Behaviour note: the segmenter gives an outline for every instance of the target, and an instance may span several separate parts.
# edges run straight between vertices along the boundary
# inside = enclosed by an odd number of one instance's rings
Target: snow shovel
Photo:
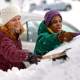
[[[44,56],[40,59],[43,60],[48,59],[52,59],[54,61],[57,59],[61,59],[61,58],[65,60],[67,59],[65,58],[69,58],[68,57],[66,53],[66,51],[70,50],[72,48],[68,48],[63,51],[59,53],[50,55]]]

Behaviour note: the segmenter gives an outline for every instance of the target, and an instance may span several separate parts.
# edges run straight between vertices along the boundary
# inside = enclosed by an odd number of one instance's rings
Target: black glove
[[[55,58],[51,59],[54,61],[58,60],[56,59],[61,59],[66,60],[68,57],[66,54],[65,55]]]
[[[39,60],[43,57],[39,55],[30,54],[28,57],[27,61],[31,64],[35,64],[34,63],[36,64],[41,61]]]

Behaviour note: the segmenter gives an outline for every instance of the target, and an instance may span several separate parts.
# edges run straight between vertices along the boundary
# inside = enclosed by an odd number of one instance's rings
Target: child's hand
[[[63,32],[59,34],[58,37],[60,41],[65,42],[63,41],[67,42],[71,41],[73,38],[75,33],[71,32]]]

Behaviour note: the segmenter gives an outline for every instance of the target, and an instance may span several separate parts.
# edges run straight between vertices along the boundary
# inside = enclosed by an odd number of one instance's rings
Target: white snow
[[[54,54],[62,51],[67,48],[72,48],[68,51],[67,52],[68,57],[69,55],[69,59],[66,61],[65,62],[60,60],[55,61],[49,60],[42,60],[42,61],[37,64],[39,65],[34,64],[27,68],[28,69],[23,69],[19,70],[18,68],[13,67],[12,70],[7,70],[9,71],[5,72],[1,70],[0,71],[0,80],[80,80],[80,36],[77,36],[77,37],[73,39],[70,43],[65,43],[60,47],[54,50],[49,52],[47,55],[52,54]],[[72,25],[73,23],[77,26],[79,26],[80,16],[79,18],[80,12],[80,3],[78,2],[77,2],[72,4],[76,6],[73,6],[73,8],[71,12],[70,10],[67,14],[65,11],[65,15],[66,15],[65,17],[63,13],[62,12],[64,19],[68,19],[70,23],[72,20]]]
[[[70,23],[74,26],[76,26],[76,28],[80,30],[79,25],[80,27],[80,2],[74,1],[75,2],[71,2],[72,8],[73,9],[67,12],[61,12],[62,16],[64,20]]]
[[[55,51],[57,53],[61,51],[62,51],[67,48],[72,48],[68,51],[67,52],[68,57],[69,55],[69,59],[66,61],[56,60],[58,61],[46,60],[42,60],[42,61],[37,64],[39,65],[33,64],[29,67],[27,69],[23,69],[19,70],[17,68],[13,67],[12,70],[9,70],[6,72],[0,70],[0,80],[54,80],[52,79],[57,80],[80,80],[80,36],[77,36],[77,37],[73,39],[70,43],[65,43],[60,47],[48,53],[48,55],[53,52],[54,55]]]

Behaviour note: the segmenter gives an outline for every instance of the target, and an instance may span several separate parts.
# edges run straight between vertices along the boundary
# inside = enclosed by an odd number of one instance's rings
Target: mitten
[[[66,32],[62,31],[58,34],[58,37],[59,41],[63,42],[64,40],[64,33]]]
[[[74,36],[74,33],[70,32],[65,32],[64,35],[64,41],[68,42],[72,40]]]
[[[42,56],[32,54],[31,53],[28,57],[27,61],[31,64],[35,64],[33,63],[37,64],[39,61],[40,63],[40,61],[42,57]]]
[[[58,60],[56,59],[61,59],[65,60],[69,57],[66,55],[64,55],[62,56],[51,59],[54,61]]]
[[[72,40],[73,38],[74,36],[75,38],[75,33],[71,32],[63,32],[58,35],[58,39],[63,42],[66,41],[64,42],[68,42]]]

